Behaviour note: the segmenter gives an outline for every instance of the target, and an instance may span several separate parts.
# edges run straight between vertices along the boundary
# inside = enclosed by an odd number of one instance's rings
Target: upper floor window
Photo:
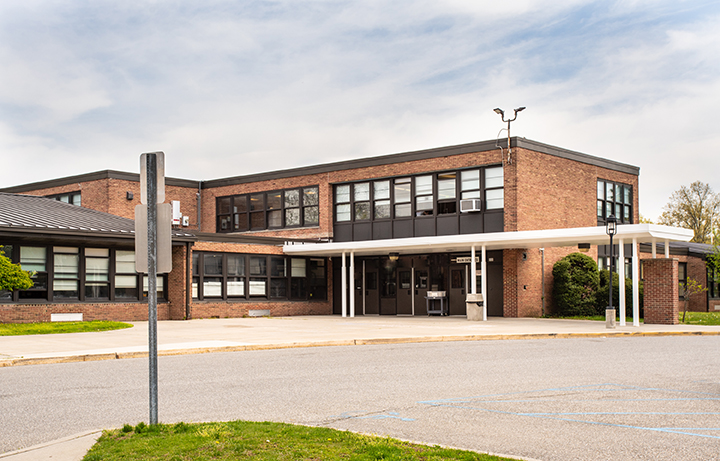
[[[56,194],[47,196],[47,198],[51,198],[55,200],[79,206],[81,205],[81,194],[82,193],[79,191],[61,194]]]
[[[458,214],[460,210],[460,200],[469,199],[479,199],[483,201],[485,210],[503,210],[504,204],[503,167],[490,167],[438,173],[335,185],[335,222],[360,222],[365,221]]]
[[[319,186],[310,186],[299,188],[222,197],[217,198],[216,205],[217,222],[216,226],[217,232],[240,232],[252,230],[278,229],[296,227],[310,227],[319,225]]]
[[[597,219],[598,225],[604,225],[606,218],[614,214],[619,223],[627,224],[632,222],[632,186],[625,184],[599,179],[597,182]]]

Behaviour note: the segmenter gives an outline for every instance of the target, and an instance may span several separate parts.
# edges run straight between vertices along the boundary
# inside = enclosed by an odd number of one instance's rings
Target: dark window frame
[[[596,180],[596,214],[598,226],[604,226],[607,218],[610,214],[614,214],[618,220],[618,224],[633,224],[634,208],[634,189],[632,185],[600,178]],[[619,206],[622,212],[619,217],[616,212]],[[619,201],[617,195],[622,195]],[[602,183],[602,194],[600,193],[601,187]]]
[[[42,289],[32,288],[25,290],[13,290],[10,299],[0,301],[20,304],[41,303],[63,304],[70,303],[90,303],[105,302],[124,303],[147,302],[147,296],[142,291],[143,274],[135,273],[116,272],[116,256],[118,251],[134,251],[134,249],[118,246],[106,246],[95,244],[83,244],[55,242],[51,244],[41,244],[34,242],[9,240],[0,242],[0,245],[13,246],[11,262],[15,264],[20,264],[20,247],[27,247],[44,248],[46,257],[45,262],[45,270],[40,273],[46,275],[46,288]],[[86,288],[88,283],[86,253],[87,248],[94,249],[109,249],[108,283],[108,297],[92,297],[87,295]],[[55,277],[55,247],[62,247],[77,248],[78,264],[76,277]],[[124,276],[135,275],[137,295],[133,297],[122,297],[116,295],[116,275]],[[64,297],[55,295],[53,285],[56,280],[68,280],[77,281],[77,296]],[[163,288],[158,293],[158,301],[167,302],[167,275],[163,274],[158,277]],[[38,297],[29,297],[23,295],[44,292],[44,296]],[[59,252],[56,254],[76,254]]]
[[[265,230],[275,230],[320,227],[320,185],[309,185],[290,188],[216,197],[216,232],[220,233],[243,232],[255,232]],[[287,200],[289,192],[298,192],[297,204],[288,205]],[[270,215],[277,213],[280,217],[280,224],[271,225]],[[280,207],[272,206],[270,198],[280,194]],[[251,198],[261,199],[262,203],[260,207],[253,209]],[[297,223],[290,223],[288,212],[296,214],[293,219]]]
[[[193,292],[193,301],[207,301],[211,302],[220,300],[228,302],[285,301],[326,301],[328,294],[327,284],[328,280],[326,260],[321,258],[297,257],[282,255],[197,251],[193,253],[193,270],[192,274]],[[223,271],[221,291],[222,297],[204,295],[204,281],[206,277],[204,270],[204,260],[207,255],[216,256],[222,256]],[[243,257],[244,263],[244,276],[243,274],[244,296],[228,296],[227,281],[236,276],[228,274],[227,258],[234,255]],[[303,259],[305,263],[305,277],[292,277],[292,259]],[[253,274],[251,270],[251,258],[257,258],[264,261],[265,274]],[[262,281],[265,285],[265,295],[250,294],[250,285],[252,281]],[[285,262],[284,269],[285,275],[275,275],[273,262],[281,257]],[[273,281],[280,281],[284,281],[285,296],[279,296],[273,290]],[[304,279],[300,282],[305,294],[301,297],[291,294],[293,283],[297,284],[299,279]],[[322,277],[316,277],[316,273],[311,274],[309,269],[314,263],[322,268]],[[217,278],[215,274],[206,278]]]
[[[489,190],[502,190],[504,204],[504,180],[502,186],[486,187],[485,170],[502,167],[502,165],[492,164],[432,172],[367,179],[359,181],[347,182],[333,184],[333,224],[350,224],[358,222],[374,222],[436,217],[441,216],[456,216],[460,214],[460,202],[463,198],[463,193],[473,195],[483,203],[483,213],[499,213],[504,212],[504,207],[488,209],[486,195]],[[389,181],[390,193],[390,218],[375,218],[375,203],[385,199],[376,199],[374,183]],[[451,199],[440,199],[439,183],[444,180],[443,175],[455,175],[455,197]],[[462,180],[463,173],[477,171],[478,179],[478,188],[463,189]],[[356,220],[356,203],[370,202],[369,219]],[[369,183],[369,200],[355,200],[355,185]],[[418,193],[416,182],[419,177],[432,177],[431,191],[422,191]],[[432,197],[432,209],[418,210],[418,197]],[[349,219],[338,220],[338,214],[339,207],[349,207]],[[347,201],[339,199],[338,189],[348,188]],[[451,207],[445,207],[445,213],[440,213],[441,207],[450,202],[455,202],[455,211],[451,211]],[[409,205],[410,212],[400,217],[398,211],[399,207],[406,211]],[[405,198],[409,186],[409,199]],[[398,197],[401,190],[403,198]]]

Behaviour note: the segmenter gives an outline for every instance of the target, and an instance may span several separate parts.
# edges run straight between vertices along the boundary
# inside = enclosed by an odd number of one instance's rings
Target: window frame
[[[192,283],[192,301],[207,302],[216,302],[220,300],[228,302],[319,301],[327,301],[328,291],[327,261],[323,258],[291,257],[286,255],[197,251],[193,251]],[[222,256],[223,272],[221,291],[223,296],[204,296],[204,281],[206,277],[204,260],[208,256]],[[242,276],[237,276],[228,273],[229,266],[227,262],[229,257],[238,256],[242,258],[244,270]],[[228,281],[236,277],[242,277],[244,295],[228,295]],[[304,261],[305,277],[292,276],[292,259]],[[256,293],[251,293],[252,282],[262,282],[264,286],[264,294]],[[262,263],[257,267],[265,267],[263,273],[252,273],[252,258]],[[302,288],[302,297],[290,292],[294,284]],[[279,258],[284,261],[282,275],[275,271]],[[317,272],[310,273],[308,269],[314,265],[321,268],[322,276],[317,276]],[[284,290],[284,295],[278,294],[273,288],[282,283]],[[214,278],[218,275],[211,274],[207,278]]]
[[[278,230],[308,227],[320,227],[320,189],[319,184],[289,188],[216,197],[215,203],[216,227],[216,233],[253,232],[268,230]],[[291,193],[297,193],[297,201],[288,204],[288,198]],[[280,200],[279,208],[275,202],[278,196]],[[279,219],[270,219],[277,214]]]

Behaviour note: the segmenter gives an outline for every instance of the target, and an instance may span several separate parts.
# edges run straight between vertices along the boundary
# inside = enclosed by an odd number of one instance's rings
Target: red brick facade
[[[148,321],[148,304],[144,302],[121,303],[114,302],[91,303],[36,303],[0,304],[0,323],[14,323],[51,322],[51,314],[82,313],[84,321],[100,320],[123,321]],[[169,320],[173,319],[170,314],[170,304],[166,302],[158,302],[157,311],[157,320]]]
[[[583,156],[550,153],[542,148],[515,147],[512,154],[512,162],[504,164],[504,232],[592,226],[597,225],[596,206],[597,180],[608,180],[632,186],[633,222],[639,222],[638,175],[617,168],[597,166],[603,162],[585,161]],[[231,178],[208,182],[199,189],[192,181],[174,180],[176,185],[166,185],[166,202],[180,200],[181,212],[191,220],[187,229],[198,229],[206,233],[216,233],[216,202],[218,197],[314,186],[319,188],[319,226],[255,231],[231,235],[313,239],[331,239],[333,235],[333,186],[339,183],[438,172],[469,167],[500,166],[506,159],[507,150],[493,148],[473,152],[468,149],[455,149],[451,155],[424,155],[393,163],[367,162],[372,166],[344,167],[320,173],[299,174],[295,176],[264,175],[275,178],[248,182],[248,178]],[[168,278],[168,302],[167,319],[246,316],[251,309],[270,309],[273,315],[332,313],[332,270],[330,259],[327,265],[328,301],[320,302],[235,301],[229,302],[188,300],[188,266],[193,251],[253,254],[282,254],[282,246],[203,241],[197,241],[188,246],[178,246],[173,249],[173,269]],[[541,316],[552,312],[552,267],[556,261],[578,248],[546,248],[543,253],[537,248],[503,250],[503,315],[509,317]],[[82,206],[129,218],[134,217],[134,208],[140,201],[139,183],[120,175],[109,174],[107,178],[24,191],[28,194],[47,195],[81,191]],[[598,251],[594,247],[589,254],[596,259]],[[127,200],[128,192],[133,194],[133,200]],[[198,217],[198,192],[200,199],[200,213]]]
[[[679,324],[679,311],[678,260],[674,258],[658,258],[643,260],[644,284],[644,323],[649,324]]]

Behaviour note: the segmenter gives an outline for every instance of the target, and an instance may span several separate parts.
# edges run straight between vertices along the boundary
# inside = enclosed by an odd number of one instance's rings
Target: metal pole
[[[149,333],[149,401],[150,425],[158,424],[158,387],[157,364],[157,238],[157,161],[156,154],[147,154],[147,204],[148,208],[147,219],[148,231],[147,235],[148,247],[148,299],[149,321],[148,327]]]
[[[611,232],[610,237],[610,260],[609,283],[609,302],[608,306],[606,310],[606,327],[611,329],[614,325],[615,318],[613,310],[613,265],[614,261],[613,240],[613,235]]]

